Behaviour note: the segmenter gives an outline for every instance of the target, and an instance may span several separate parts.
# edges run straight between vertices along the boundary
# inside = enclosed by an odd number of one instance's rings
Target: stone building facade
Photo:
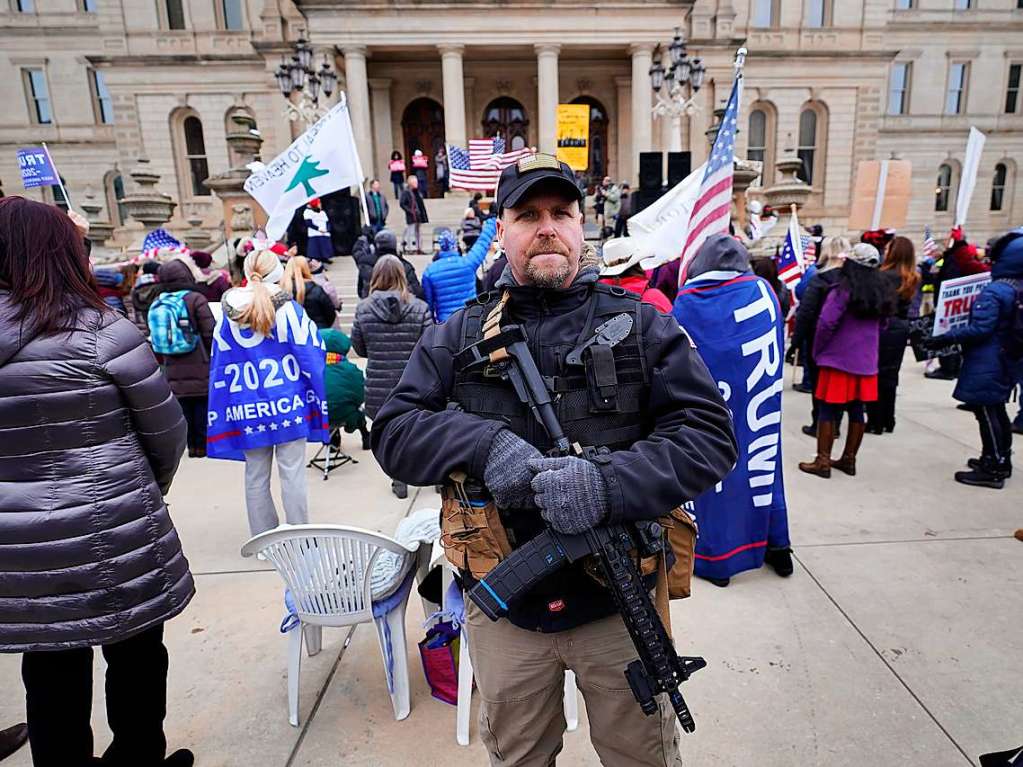
[[[509,143],[554,149],[556,105],[574,101],[592,105],[593,172],[636,182],[638,152],[667,149],[673,142],[671,121],[651,116],[654,99],[648,74],[656,44],[668,44],[674,26],[681,26],[691,55],[701,56],[708,70],[695,114],[683,120],[681,142],[697,166],[708,154],[705,134],[730,87],[733,55],[739,44],[749,48],[738,152],[766,162],[764,185],[773,182],[773,163],[790,153],[802,157],[813,192],[800,218],[844,230],[857,161],[893,157],[912,161],[914,190],[906,231],[918,241],[926,224],[940,236],[950,226],[967,134],[973,124],[988,136],[967,226],[978,241],[1019,221],[1023,203],[1016,158],[1023,153],[1023,0],[696,0],[585,2],[579,0],[440,3],[382,0],[0,0],[0,183],[5,194],[21,193],[15,147],[46,141],[64,176],[73,202],[92,196],[115,227],[115,242],[128,242],[132,232],[116,202],[132,185],[127,173],[142,156],[161,177],[158,188],[179,202],[169,229],[184,230],[190,217],[218,230],[224,211],[200,182],[235,165],[225,138],[233,113],[253,116],[264,139],[264,159],[283,149],[294,135],[271,73],[301,33],[338,70],[351,105],[357,139],[366,173],[385,179],[390,151],[429,150],[482,135],[503,135]],[[53,200],[48,188],[25,194]]]

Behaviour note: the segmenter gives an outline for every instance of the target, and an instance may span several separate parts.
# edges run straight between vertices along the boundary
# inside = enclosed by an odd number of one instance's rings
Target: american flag
[[[816,262],[817,255],[816,248],[816,241],[811,235],[803,234],[800,238],[801,243],[804,268]]]
[[[790,288],[801,279],[804,269],[802,246],[802,236],[800,235],[798,222],[793,208],[787,233],[778,258],[778,277]]]
[[[924,258],[933,258],[937,256],[939,252],[939,247],[933,238],[931,229],[929,226],[925,226],[924,232],[923,249],[922,247]]]
[[[447,145],[450,173],[450,187],[459,189],[491,191],[495,188],[503,169],[533,152],[528,147],[505,153],[504,138],[470,139],[468,151],[450,144]]]
[[[187,249],[182,244],[162,228],[159,228],[147,234],[141,246],[141,259],[143,260],[156,258],[160,249],[172,249],[184,252]]]
[[[681,254],[680,281],[684,281],[688,264],[708,237],[713,234],[728,233],[732,200],[735,139],[741,78],[741,73],[736,79],[709,158],[698,195],[690,215],[687,237]]]

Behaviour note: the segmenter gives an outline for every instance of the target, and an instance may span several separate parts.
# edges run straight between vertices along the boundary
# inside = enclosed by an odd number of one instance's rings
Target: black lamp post
[[[662,45],[658,45],[654,53],[653,63],[649,71],[652,87],[656,95],[657,102],[653,109],[654,116],[671,118],[672,125],[671,151],[681,151],[681,117],[690,114],[695,110],[694,100],[704,81],[705,67],[699,57],[690,58],[679,27],[675,27],[673,40],[666,47],[668,57],[667,68],[663,59]]]
[[[293,121],[300,119],[308,123],[315,122],[325,111],[319,104],[321,92],[327,99],[331,97],[337,87],[339,77],[330,66],[326,54],[319,69],[314,69],[314,52],[312,47],[302,34],[295,43],[294,50],[290,58],[284,56],[273,74],[279,89],[286,100],[286,116]],[[297,92],[298,98],[292,98]]]

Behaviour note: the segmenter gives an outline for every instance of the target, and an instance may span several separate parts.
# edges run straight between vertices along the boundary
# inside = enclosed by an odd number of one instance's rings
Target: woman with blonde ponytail
[[[251,533],[255,535],[278,526],[279,516],[270,492],[270,477],[273,459],[276,454],[286,522],[293,525],[309,522],[305,470],[307,441],[323,443],[329,440],[324,386],[325,348],[311,316],[280,284],[286,273],[276,254],[264,247],[250,252],[243,263],[247,286],[228,290],[222,298],[224,316],[215,329],[209,392],[208,456],[245,461],[246,504]],[[291,274],[302,275],[300,267]]]
[[[310,317],[320,330],[332,327],[336,318],[336,310],[330,298],[321,286],[314,280],[308,260],[301,256],[294,256],[288,261],[281,284],[282,289],[303,306]]]

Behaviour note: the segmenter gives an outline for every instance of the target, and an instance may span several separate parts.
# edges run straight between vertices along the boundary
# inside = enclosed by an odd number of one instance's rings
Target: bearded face
[[[583,239],[582,218],[577,201],[560,193],[538,193],[512,208],[505,209],[498,224],[498,233],[516,281],[520,284],[550,289],[570,286],[578,271]]]

